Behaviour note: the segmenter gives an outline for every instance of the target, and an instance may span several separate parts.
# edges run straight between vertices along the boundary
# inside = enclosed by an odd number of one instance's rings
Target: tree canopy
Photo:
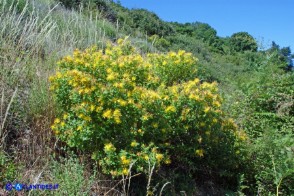
[[[233,34],[230,39],[231,50],[235,52],[253,51],[257,51],[258,45],[257,47],[257,43],[255,40],[249,33],[245,32],[238,32]]]

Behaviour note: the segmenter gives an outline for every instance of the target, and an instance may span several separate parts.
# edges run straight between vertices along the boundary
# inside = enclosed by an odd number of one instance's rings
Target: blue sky
[[[294,0],[120,0],[122,5],[129,8],[144,8],[157,14],[162,19],[165,21],[175,21],[183,23],[188,22],[193,22],[197,21],[207,23],[217,30],[219,36],[225,37],[230,36],[234,33],[242,31],[246,31],[256,38],[259,43],[266,47],[270,46],[272,40],[282,47],[290,46],[293,54],[294,52]]]

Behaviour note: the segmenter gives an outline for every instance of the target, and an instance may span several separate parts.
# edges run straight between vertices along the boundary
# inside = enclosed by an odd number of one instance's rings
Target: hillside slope
[[[0,137],[0,187],[5,187],[7,182],[20,182],[29,184],[44,183],[58,183],[60,188],[54,192],[33,191],[29,194],[44,195],[65,195],[118,194],[128,192],[137,195],[152,194],[178,195],[183,192],[189,195],[237,195],[276,194],[291,195],[294,191],[294,150],[294,76],[291,59],[292,55],[290,47],[281,47],[273,42],[271,48],[264,50],[258,49],[258,42],[248,32],[238,32],[227,38],[217,36],[217,31],[208,24],[200,22],[182,24],[162,21],[156,14],[143,9],[127,9],[112,1],[96,0],[89,3],[85,1],[49,0],[19,1],[0,0],[0,90],[1,94]],[[148,53],[155,53],[161,58],[170,51],[184,50],[193,54],[197,59],[195,77],[200,79],[199,85],[217,82],[223,102],[221,109],[225,115],[221,118],[231,117],[246,136],[246,142],[237,144],[239,150],[235,152],[234,159],[238,164],[233,166],[233,162],[226,161],[222,162],[220,158],[190,155],[181,155],[186,165],[177,162],[157,168],[152,177],[150,173],[145,175],[135,174],[134,180],[130,181],[124,176],[113,178],[102,171],[100,161],[94,158],[89,150],[69,147],[63,139],[51,131],[54,120],[62,110],[50,90],[49,77],[62,69],[56,64],[62,57],[73,54],[76,49],[82,50],[95,46],[105,54],[109,44],[117,47],[119,38],[129,41],[135,48],[132,55],[139,55],[148,60]],[[175,67],[176,72],[164,72],[163,78],[182,73]],[[174,152],[188,152],[188,144],[184,145],[181,150],[170,148]],[[220,140],[219,144],[223,145],[223,151],[219,151],[219,157],[230,144]],[[183,85],[182,80],[186,82],[188,77],[173,83],[173,85]],[[197,149],[196,154],[203,155],[203,151]],[[196,139],[201,145],[203,137]],[[0,188],[0,193],[9,191]],[[206,117],[197,113],[201,119]],[[131,186],[126,190],[129,181]],[[24,189],[25,195],[30,193]]]

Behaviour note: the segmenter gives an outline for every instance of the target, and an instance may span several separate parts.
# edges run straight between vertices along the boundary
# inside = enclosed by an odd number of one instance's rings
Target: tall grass
[[[102,44],[106,41],[107,37],[116,37],[116,32],[115,27],[109,22],[100,19],[101,17],[98,12],[93,12],[81,7],[79,11],[71,10],[67,10],[60,5],[51,0],[33,1],[31,4],[28,0],[21,10],[16,6],[20,3],[18,1],[15,6],[7,4],[8,0],[1,0],[0,6],[2,4],[0,19],[1,19],[0,24],[1,30],[0,34],[2,39],[14,45],[18,51],[26,50],[33,54],[38,54],[41,52],[49,55],[53,52],[63,55],[71,50],[75,48],[84,48],[95,44]],[[90,14],[86,15],[85,16],[85,12]]]
[[[70,53],[76,48],[85,48],[93,45],[97,45],[103,47],[108,38],[116,36],[116,31],[114,26],[105,20],[101,20],[98,12],[93,13],[89,10],[85,10],[82,7],[78,12],[73,10],[67,10],[59,4],[52,0],[32,1],[17,0],[13,1],[5,0],[0,0],[0,66],[1,70],[0,77],[0,89],[5,100],[1,102],[2,111],[6,111],[8,107],[16,88],[20,88],[15,98],[14,102],[20,102],[22,106],[26,105],[27,100],[30,99],[29,104],[29,108],[33,113],[43,111],[39,109],[51,104],[44,98],[48,98],[47,85],[47,78],[50,72],[54,71],[54,64],[60,57]],[[4,118],[7,124],[11,123],[4,114],[1,117],[1,124],[4,124]],[[84,12],[91,13],[85,16]]]
[[[9,152],[11,160],[17,165],[23,166],[18,168],[18,179],[9,179],[25,182],[33,182],[36,177],[41,178],[49,167],[43,167],[50,164],[49,158],[53,153],[57,153],[61,152],[59,143],[53,135],[50,129],[55,111],[53,101],[48,90],[48,76],[52,74],[55,70],[55,65],[60,57],[71,53],[76,48],[84,49],[90,46],[95,45],[102,48],[108,40],[117,37],[117,29],[109,22],[108,22],[97,12],[92,11],[87,8],[81,8],[77,11],[73,10],[68,10],[53,0],[0,0],[0,111],[0,154],[6,154]],[[56,165],[54,172],[63,172],[56,169]],[[77,168],[80,173],[83,168]],[[2,176],[11,175],[7,173]],[[7,169],[2,171],[11,171]]]

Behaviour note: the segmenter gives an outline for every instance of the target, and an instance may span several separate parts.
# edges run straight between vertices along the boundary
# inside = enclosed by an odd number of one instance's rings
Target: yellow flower
[[[240,131],[236,132],[236,133],[240,140],[244,141],[247,140],[247,136],[245,132],[243,131]]]
[[[65,120],[68,118],[68,114],[64,114],[63,117],[64,121]]]
[[[135,147],[139,144],[135,141],[132,141],[131,146],[131,147]]]
[[[122,83],[115,83],[114,86],[118,88],[123,88],[124,84]]]
[[[61,127],[64,127],[65,126],[65,122],[63,120],[61,123]]]
[[[204,93],[208,99],[209,99],[213,98],[213,94],[209,91],[205,91]]]
[[[124,73],[123,76],[125,78],[129,78],[131,76],[127,73]]]
[[[57,79],[58,79],[62,78],[62,74],[59,72],[57,72],[56,75]]]
[[[60,119],[58,118],[57,117],[54,121],[55,124],[59,124],[60,123]]]
[[[143,121],[147,121],[149,117],[149,116],[145,114],[145,115],[142,116]]]
[[[91,117],[87,116],[86,115],[83,119],[86,121],[91,121],[92,120]]]
[[[205,107],[204,112],[207,113],[209,112],[210,108],[211,107]]]
[[[95,111],[98,112],[99,112],[103,109],[100,105],[99,107],[96,107]]]
[[[134,104],[134,100],[132,99],[128,99],[128,103],[130,104]]]
[[[166,159],[164,163],[168,165],[169,163],[170,165],[171,161],[170,159]]]
[[[110,49],[106,49],[105,52],[105,54],[110,55],[112,55],[112,51]]]
[[[193,82],[196,84],[197,84],[201,81],[200,80],[199,78],[195,78]]]
[[[92,106],[91,104],[90,109],[91,112],[95,110],[95,106],[93,104]]]
[[[175,57],[176,55],[176,53],[174,52],[170,52],[168,55],[171,57]]]
[[[112,116],[112,110],[108,109],[103,113],[102,117],[103,116],[105,118],[111,118]]]
[[[152,66],[153,65],[147,62],[143,64],[145,65],[144,66],[148,68]]]
[[[172,106],[168,106],[165,110],[166,113],[175,112],[176,110],[176,108],[175,107],[171,105]]]
[[[77,128],[78,131],[82,130],[82,126],[80,124]]]
[[[122,116],[120,110],[119,109],[115,109],[113,113],[114,119],[117,124],[121,123],[120,117]]]
[[[80,94],[81,94],[85,91],[82,89],[81,89],[77,92]]]
[[[118,46],[119,45],[122,45],[124,41],[122,38],[119,38],[117,41]]]
[[[127,102],[121,99],[118,99],[117,102],[122,106],[126,106],[127,104]]]
[[[73,74],[78,74],[80,72],[76,69],[75,69],[73,70],[72,71]]]
[[[212,103],[214,104],[213,105],[219,108],[221,106],[220,102],[216,101]]]
[[[83,83],[87,82],[87,78],[85,77],[84,77],[79,81]]]
[[[191,99],[195,99],[193,100],[199,101],[200,99],[201,98],[197,95],[192,94],[188,97]]]
[[[231,118],[230,119],[229,117],[228,122],[232,124],[234,123],[234,120]]]
[[[198,149],[197,151],[196,149],[196,153],[199,157],[203,157],[204,155],[204,150],[202,149]]]
[[[91,91],[93,91],[97,88],[94,86],[93,86],[91,87]]]
[[[130,160],[125,157],[127,156],[124,155],[120,157],[121,159],[122,164],[125,165],[129,165],[130,164]]]
[[[123,175],[128,175],[128,173],[129,173],[127,168],[124,168],[122,172]]]
[[[104,148],[105,152],[108,152],[115,151],[116,148],[111,144],[113,143],[107,143],[109,144],[105,144]]]
[[[106,80],[111,81],[115,79],[115,74],[114,73],[110,73],[110,75],[109,73],[106,79]]]
[[[200,137],[197,139],[199,143],[202,143],[202,137]]]
[[[124,67],[124,62],[122,62],[117,65],[120,67]]]
[[[144,155],[143,157],[146,161],[149,160],[149,156],[148,155]]]
[[[183,50],[179,50],[178,53],[178,55],[183,56],[181,55],[185,54],[185,51]]]
[[[179,59],[175,61],[175,64],[179,64],[181,61]]]
[[[206,89],[212,87],[212,84],[208,83],[209,82],[204,82],[201,86],[202,89]]]
[[[84,113],[83,115],[82,113],[77,116],[80,118],[84,118]]]
[[[84,92],[87,94],[92,90],[88,88],[85,88]]]
[[[162,154],[156,154],[155,156],[158,162],[160,162],[164,157],[164,155]]]
[[[50,83],[51,82],[55,79],[53,76],[50,76],[49,79]]]
[[[169,96],[165,96],[164,98],[163,96],[163,100],[169,100],[171,98]]]
[[[77,57],[81,54],[80,51],[76,48],[73,53],[74,57]]]

